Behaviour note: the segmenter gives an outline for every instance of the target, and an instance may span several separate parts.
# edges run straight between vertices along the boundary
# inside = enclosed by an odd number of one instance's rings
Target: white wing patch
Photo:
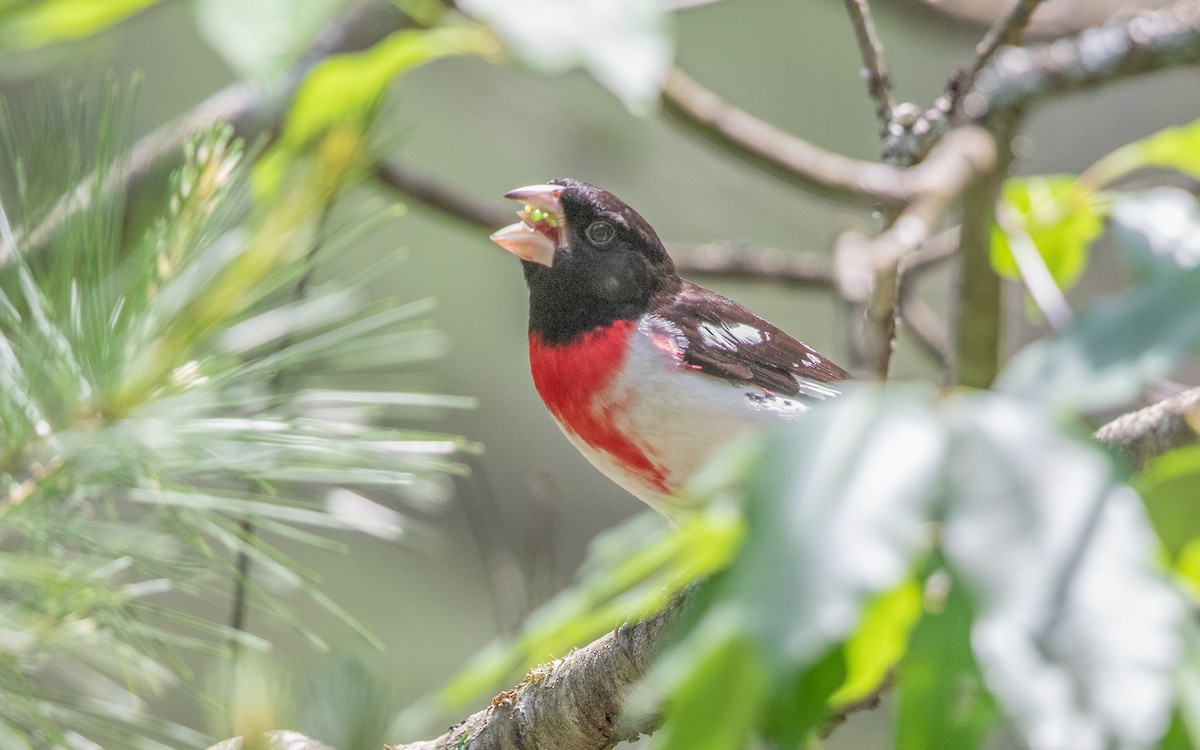
[[[722,325],[703,322],[697,327],[702,339],[706,343],[728,351],[737,351],[739,347],[760,344],[766,340],[767,334],[751,325],[743,323],[738,323],[730,325]]]

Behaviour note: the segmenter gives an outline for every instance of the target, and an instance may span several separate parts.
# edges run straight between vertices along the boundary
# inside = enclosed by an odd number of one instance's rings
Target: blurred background
[[[351,552],[343,555],[298,549],[307,564],[321,571],[328,592],[385,643],[380,653],[322,610],[300,603],[301,616],[341,652],[366,660],[391,687],[396,708],[434,687],[478,650],[571,580],[594,535],[644,508],[592,468],[562,437],[540,402],[529,378],[525,342],[526,293],[518,263],[476,228],[414,203],[317,273],[321,278],[362,276],[374,296],[438,300],[433,320],[446,339],[447,353],[425,371],[354,384],[382,388],[401,383],[478,398],[478,409],[447,414],[417,426],[478,440],[486,450],[467,459],[473,472],[445,487],[451,499],[427,519],[438,535],[418,545],[391,544],[364,536],[344,536]],[[715,150],[660,116],[638,118],[583,72],[551,76],[472,58],[454,58],[421,67],[398,82],[375,132],[396,160],[431,173],[503,211],[514,208],[498,196],[515,187],[569,175],[605,187],[638,209],[670,245],[732,241],[828,255],[837,234],[851,228],[872,232],[878,220],[868,212],[812,197]],[[727,0],[679,11],[674,17],[678,65],[733,103],[822,147],[863,159],[876,159],[879,145],[873,110],[859,76],[859,55],[841,2]],[[174,1],[159,5],[94,38],[0,70],[0,92],[15,111],[61,88],[84,89],[139,78],[136,135],[170,121],[237,77],[198,33],[192,3]],[[1173,71],[1046,103],[1034,114],[1019,144],[1018,174],[1078,172],[1123,142],[1200,117],[1200,71]],[[944,89],[948,75],[969,62],[986,25],[1008,2],[922,3],[911,0],[877,0],[873,5],[899,99],[927,105]],[[708,277],[696,279],[748,306],[835,360],[845,360],[845,315],[829,292]],[[275,642],[274,660],[301,675],[325,658],[292,630],[251,615],[249,628]],[[902,331],[893,368],[896,377],[939,380],[938,370]],[[886,734],[871,740],[885,719],[876,711],[836,733],[830,747],[886,746]],[[941,313],[952,263],[922,278],[917,294]],[[1019,290],[1011,290],[1009,345],[1014,348],[1038,330],[1026,318]],[[1074,295],[1116,284],[1116,266],[1101,252]],[[193,725],[205,722],[191,699],[167,695],[160,714]],[[393,205],[395,194],[359,187],[345,203]],[[1057,25],[1085,20],[1050,5]],[[1099,3],[1079,2],[1070,7],[1099,14]],[[1112,3],[1103,12],[1120,13],[1134,5]],[[388,259],[389,274],[374,274],[380,258]]]

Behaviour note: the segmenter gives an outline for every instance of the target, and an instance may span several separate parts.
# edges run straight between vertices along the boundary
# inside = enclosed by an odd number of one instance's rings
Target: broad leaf
[[[1090,244],[1103,230],[1103,219],[1091,189],[1068,174],[1011,179],[1005,182],[1001,199],[1008,214],[1017,225],[1016,229],[1025,233],[1032,241],[1051,276],[1060,288],[1068,288],[1076,282],[1086,266]],[[993,266],[998,273],[1010,279],[1019,279],[1021,274],[1005,231],[997,224],[992,231],[991,258]]]
[[[0,9],[0,51],[14,49],[20,50],[40,47],[58,42],[83,38],[99,32],[156,4],[162,0],[43,0],[10,9]]]
[[[1094,185],[1103,186],[1137,169],[1147,167],[1158,167],[1177,170],[1196,179],[1200,179],[1200,119],[1186,125],[1166,129],[1141,140],[1123,146],[1107,155],[1086,171],[1085,176]]]
[[[952,583],[944,570],[935,573],[929,588],[949,587],[948,591],[931,592],[933,601],[912,632],[907,655],[899,672],[898,687],[897,750],[970,750],[981,747],[996,719],[996,708],[986,688],[971,649],[971,634],[974,606],[962,585]]]
[[[308,47],[321,28],[343,4],[343,0],[223,0],[196,0],[193,5],[198,27],[205,40],[217,51],[236,72],[243,76],[269,81],[285,71]]]
[[[1173,669],[1182,652],[1178,633],[1184,616],[1182,601],[1152,564],[1157,545],[1135,491],[1119,483],[1115,467],[1099,448],[1025,403],[990,393],[954,398],[947,413],[957,435],[951,457],[943,546],[949,570],[969,587],[978,609],[971,642],[988,686],[1029,745],[1046,750],[1101,750],[1108,747],[1149,747],[1167,728]]]
[[[1200,445],[1189,445],[1166,453],[1151,460],[1138,475],[1136,485],[1143,498],[1151,520],[1167,552],[1174,557],[1178,555],[1191,540],[1200,539]]]
[[[1112,212],[1113,228],[1120,247],[1133,270],[1144,282],[1175,273],[1181,268],[1190,268],[1200,265],[1200,203],[1195,196],[1183,189],[1171,187],[1159,187],[1122,197],[1116,201]]]
[[[1161,277],[1156,282],[1128,291],[1081,313],[1055,337],[1036,341],[1018,353],[997,379],[996,389],[1082,411],[1096,411],[1132,402],[1150,380],[1166,376],[1200,346],[1200,266]]]
[[[924,542],[922,521],[927,515],[946,448],[944,434],[927,404],[932,395],[927,389],[910,387],[891,391],[857,389],[815,411],[801,424],[774,437],[746,478],[747,535],[731,568],[711,583],[698,625],[651,679],[674,695],[687,692],[687,706],[668,713],[667,736],[684,736],[686,726],[705,719],[698,711],[712,711],[728,697],[722,684],[702,682],[697,670],[715,654],[727,654],[734,643],[749,662],[770,665],[770,689],[762,695],[757,714],[772,718],[763,729],[783,744],[795,743],[820,720],[831,695],[846,680],[839,647],[857,627],[864,605],[876,594],[893,589],[906,578],[911,562]],[[741,747],[747,736],[729,737],[721,747]]]
[[[658,0],[499,0],[461,0],[456,4],[459,9],[487,23],[504,39],[515,56],[523,62],[544,72],[560,72],[576,67],[582,67],[634,111],[646,111],[657,99],[673,59],[673,41],[667,8]]]

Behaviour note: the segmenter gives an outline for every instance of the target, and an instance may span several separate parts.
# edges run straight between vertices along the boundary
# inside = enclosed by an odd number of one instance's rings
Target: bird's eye
[[[604,246],[612,242],[616,235],[616,231],[612,224],[602,220],[594,222],[587,226],[584,233],[588,241],[596,246]]]

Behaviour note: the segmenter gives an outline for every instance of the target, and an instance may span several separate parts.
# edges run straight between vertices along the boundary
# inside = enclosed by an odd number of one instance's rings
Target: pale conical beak
[[[490,235],[490,240],[506,250],[525,260],[541,264],[547,267],[552,267],[556,246],[552,240],[544,235],[539,233],[524,222],[517,222],[504,227]]]
[[[502,196],[520,202],[525,206],[518,214],[522,221],[504,227],[491,235],[490,240],[524,260],[551,267],[557,250],[562,246],[565,235],[565,220],[560,201],[562,186],[545,184],[528,186],[510,191]]]

